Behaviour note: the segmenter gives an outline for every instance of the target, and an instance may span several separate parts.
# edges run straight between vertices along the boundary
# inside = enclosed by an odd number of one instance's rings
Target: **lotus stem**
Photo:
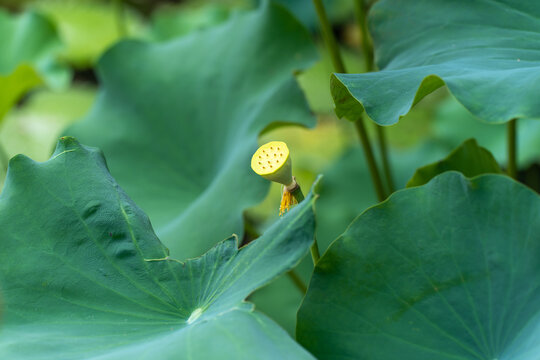
[[[304,196],[300,186],[293,177],[293,184],[292,184],[286,188],[286,191],[290,192],[297,202],[299,203],[304,200]],[[311,246],[310,250],[314,266],[316,265],[320,258],[320,254],[318,245],[316,237],[316,235],[314,235],[314,240],[312,245]]]
[[[507,171],[509,176],[517,180],[517,130],[516,132],[517,124],[517,119],[514,118],[508,122],[507,129],[507,138],[508,162]]]
[[[128,34],[128,30],[127,26],[125,9],[123,0],[115,0],[115,5],[116,23],[118,35],[121,38],[126,37]]]
[[[375,70],[373,44],[369,32],[367,21],[367,5],[364,0],[355,0],[355,13],[361,38],[362,53],[363,53],[365,65],[365,72],[370,72]],[[389,158],[388,148],[386,138],[386,132],[385,128],[375,123],[378,139],[378,146],[382,161],[383,169],[389,193],[393,193],[395,189]]]
[[[370,143],[366,140],[368,137],[366,129],[362,118],[361,118],[355,122],[355,126],[358,134],[361,140],[361,142],[368,166],[370,172],[377,196],[379,201],[383,201],[386,197],[383,184],[377,166]]]
[[[9,161],[9,157],[7,153],[1,143],[0,144],[0,161],[5,172],[7,172]]]
[[[321,0],[312,0],[316,10],[323,38],[328,48],[335,71],[339,73],[346,73],[345,67],[334,35],[323,4]]]
[[[338,73],[347,73],[334,35],[323,4],[321,0],[313,0],[313,1],[318,17],[322,35],[331,57],[334,69]],[[372,150],[371,142],[367,133],[364,123],[364,119],[361,114],[355,121],[355,125],[358,132],[360,141],[363,148],[367,163],[370,165],[369,169],[376,191],[379,202],[386,198],[384,188],[382,185],[381,178]]]

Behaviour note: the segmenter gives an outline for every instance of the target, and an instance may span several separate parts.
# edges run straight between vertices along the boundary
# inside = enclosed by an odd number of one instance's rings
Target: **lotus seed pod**
[[[288,146],[283,142],[277,141],[273,141],[260,146],[253,156],[251,162],[251,166],[254,172],[266,179],[272,181],[288,186],[293,182],[292,171],[292,166]]]

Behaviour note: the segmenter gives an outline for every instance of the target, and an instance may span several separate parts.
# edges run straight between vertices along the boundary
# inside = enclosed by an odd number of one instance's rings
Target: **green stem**
[[[317,241],[316,234],[314,234],[314,241],[311,247],[310,246],[310,251],[314,266],[316,266],[318,262],[320,259],[320,254]]]
[[[367,132],[365,128],[363,116],[360,116],[355,123],[354,123],[363,146],[364,153],[370,172],[377,196],[379,201],[383,201],[386,197],[383,184],[380,175],[374,156],[371,146],[367,140],[368,138]]]
[[[247,217],[245,213],[244,215],[244,237],[242,240],[241,246],[244,246],[248,244],[259,237],[260,235],[255,227],[252,220]]]
[[[376,125],[377,134],[378,138],[379,151],[381,155],[383,165],[383,169],[386,181],[388,187],[389,193],[393,193],[395,190],[395,186],[393,180],[391,168],[389,160],[388,148],[386,140],[386,132],[383,126]]]
[[[337,73],[346,73],[345,67],[335,38],[323,4],[321,0],[312,0],[315,7],[318,17],[322,35],[325,42],[328,48],[334,68]]]
[[[305,199],[305,198],[301,189],[300,185],[297,182],[296,185],[291,191],[291,193],[297,202],[299,203]]]
[[[115,2],[116,14],[116,23],[118,34],[120,38],[126,37],[128,35],[128,31],[126,22],[125,11],[124,7],[123,0],[114,0]]]
[[[9,161],[9,157],[7,153],[1,143],[0,144],[0,161],[4,170],[4,172],[7,172]]]
[[[374,58],[372,42],[370,37],[368,28],[367,23],[367,9],[365,4],[363,0],[355,0],[355,13],[358,24],[360,30],[362,51],[364,56],[366,72],[374,71]]]
[[[307,292],[307,286],[296,272],[294,269],[292,270],[290,270],[287,274],[292,281],[299,290],[304,294]]]
[[[508,140],[507,138],[508,154],[508,164],[507,171],[509,176],[517,180],[517,164],[516,160],[517,156],[517,136],[516,131],[517,123],[517,119],[513,119],[508,122],[507,128],[507,132]]]
[[[361,37],[362,52],[364,57],[365,67],[365,72],[370,72],[375,70],[373,46],[367,23],[367,5],[364,0],[355,0],[355,13]],[[393,193],[395,188],[389,159],[389,154],[386,139],[386,133],[385,128],[377,124],[375,124],[378,138],[379,153],[380,152],[382,160],[385,179],[390,193]]]
[[[310,250],[312,258],[314,265],[316,265],[320,258],[320,254],[316,237],[316,235],[314,235],[314,240]],[[293,196],[296,200],[299,203],[304,200],[304,196],[301,189],[300,185],[296,182],[296,186],[291,190],[290,191]]]
[[[318,17],[322,34],[329,51],[335,71],[338,73],[346,73],[346,71],[340,52],[325,11],[324,6],[321,0],[313,0],[313,1]],[[381,179],[372,150],[371,143],[364,126],[363,120],[362,116],[354,123],[358,131],[361,144],[364,150],[373,182],[376,190],[378,199],[381,201],[385,198],[384,188],[382,185]]]

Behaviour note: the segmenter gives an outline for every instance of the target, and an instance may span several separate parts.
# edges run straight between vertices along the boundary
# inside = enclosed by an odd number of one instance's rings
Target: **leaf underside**
[[[381,125],[393,125],[425,96],[445,84],[453,95],[475,116],[485,121],[494,123],[507,121],[514,118],[540,118],[540,103],[536,100],[540,87],[540,3],[532,1],[508,0],[459,1],[433,0],[381,0],[370,11],[370,25],[376,47],[376,56],[379,72],[360,74],[335,74],[332,79],[332,93],[336,106],[336,113],[354,121],[365,110],[371,119]]]

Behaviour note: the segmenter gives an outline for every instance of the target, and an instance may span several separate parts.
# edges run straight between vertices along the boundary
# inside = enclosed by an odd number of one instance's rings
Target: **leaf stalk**
[[[2,167],[5,173],[6,172],[7,172],[9,161],[9,157],[7,153],[1,143],[0,144],[0,162],[2,163]]]
[[[331,59],[333,64],[334,70],[338,73],[347,73],[339,49],[324,7],[322,0],[312,0],[316,10],[319,22],[322,35],[325,43],[328,48]]]
[[[338,73],[347,73],[334,35],[323,4],[321,0],[313,0],[319,21],[322,35],[330,54],[334,69]],[[358,131],[361,144],[364,150],[364,154],[366,158],[374,185],[377,193],[378,200],[381,201],[385,199],[385,192],[372,150],[371,143],[364,124],[364,119],[361,115],[355,122],[356,130]]]
[[[383,201],[386,197],[383,184],[375,160],[371,146],[368,140],[368,137],[362,117],[361,117],[354,123],[358,134],[360,138],[363,149],[375,189],[376,194],[379,201]]]
[[[114,0],[115,7],[116,21],[117,30],[119,38],[123,38],[127,36],[129,34],[128,33],[125,10],[124,5],[124,0]]]
[[[507,143],[508,161],[507,172],[510,177],[517,180],[517,119],[515,118],[508,122],[507,127]]]
[[[375,71],[373,43],[371,38],[369,35],[369,31],[367,21],[367,14],[368,6],[364,0],[355,0],[355,14],[360,32],[362,51],[364,58],[365,68],[365,72]],[[388,148],[386,138],[386,130],[382,126],[375,124],[378,140],[378,144],[379,150],[382,160],[383,169],[387,186],[388,186],[389,193],[393,193],[395,189],[389,158]]]
[[[307,292],[307,286],[294,269],[291,269],[287,274],[294,284],[303,295]]]

